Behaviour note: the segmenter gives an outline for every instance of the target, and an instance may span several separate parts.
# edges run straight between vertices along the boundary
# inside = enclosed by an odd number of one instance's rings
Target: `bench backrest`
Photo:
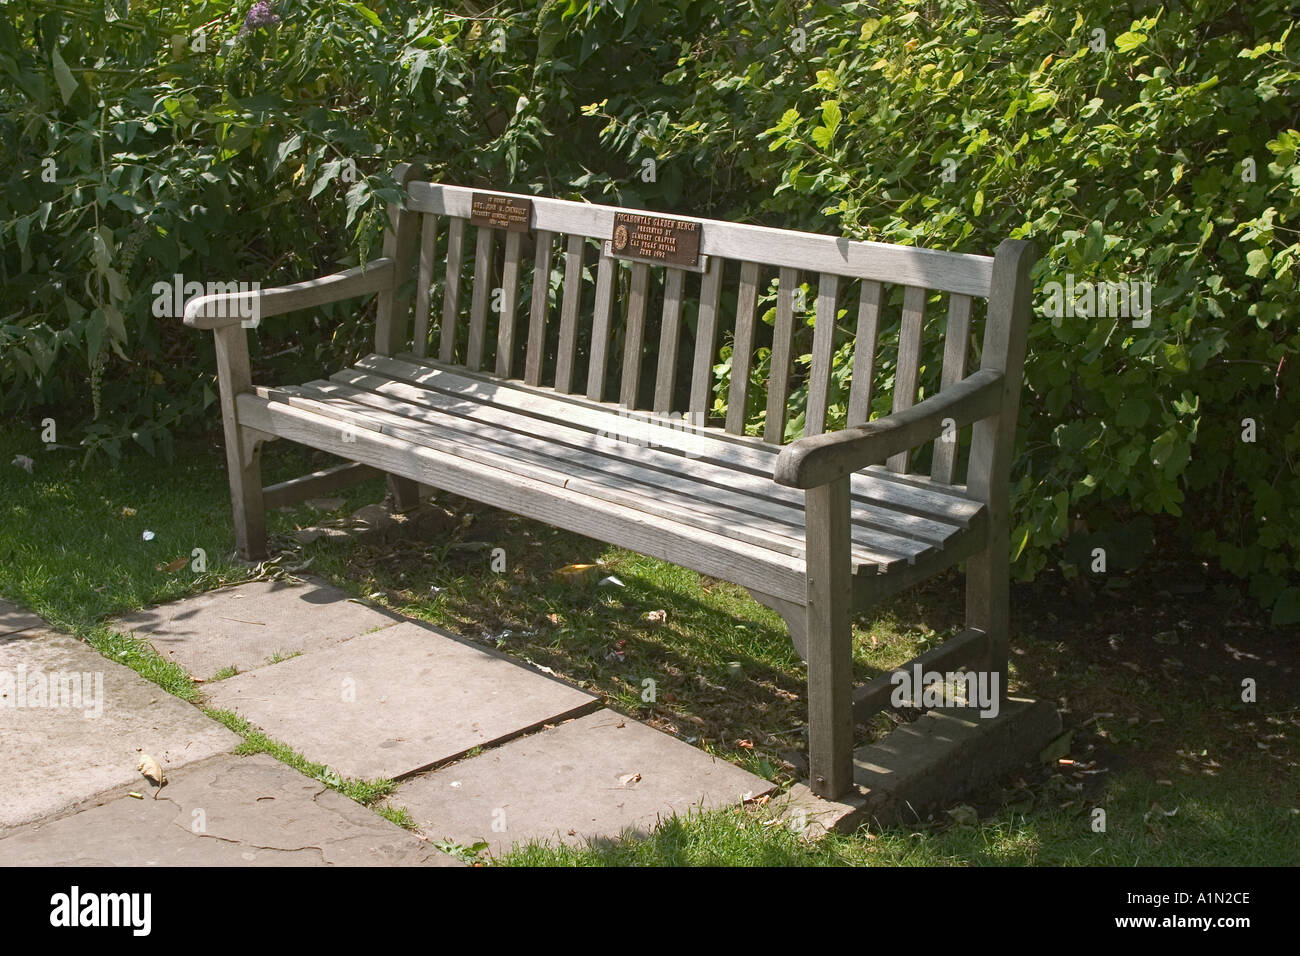
[[[891,389],[893,412],[913,406],[925,377],[932,393],[966,376],[976,319],[987,313],[979,364],[1008,372],[1009,428],[976,429],[970,457],[982,474],[966,476],[972,491],[988,492],[1013,440],[1027,320],[1027,264],[1009,248],[995,257],[935,251],[705,219],[687,219],[701,224],[699,269],[628,261],[608,254],[615,212],[646,212],[532,196],[531,233],[470,225],[472,195],[498,192],[419,181],[412,167],[402,166],[394,174],[406,187],[406,206],[392,208],[384,253],[398,260],[397,276],[416,278],[380,295],[376,348],[383,355],[403,352],[596,401],[617,401],[628,410],[683,414],[688,424],[744,435],[757,351],[771,349],[762,440],[781,445],[787,438],[787,405],[794,384],[808,389],[803,436],[826,432],[831,394],[848,374],[847,425],[863,424],[871,415],[878,347],[897,344]],[[937,440],[928,466],[931,479],[948,485],[956,481],[958,442]],[[731,369],[724,422],[709,423],[720,351],[729,344]],[[811,356],[803,375],[792,349],[796,325],[808,317],[797,308],[804,298],[814,315]],[[942,369],[923,369],[922,340],[928,332],[942,334]],[[769,333],[756,308],[772,277],[777,280],[774,322]],[[888,314],[891,287],[902,288],[897,332]],[[887,462],[890,472],[908,473],[910,459],[905,452]],[[853,339],[851,369],[834,365],[848,339]],[[583,272],[594,266],[595,282],[585,303]],[[682,319],[685,312],[695,318],[693,332]]]

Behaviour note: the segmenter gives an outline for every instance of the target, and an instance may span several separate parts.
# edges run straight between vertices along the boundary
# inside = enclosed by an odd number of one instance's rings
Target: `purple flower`
[[[240,37],[260,27],[271,27],[280,23],[280,18],[273,12],[269,3],[264,0],[260,0],[250,7],[239,33]]]

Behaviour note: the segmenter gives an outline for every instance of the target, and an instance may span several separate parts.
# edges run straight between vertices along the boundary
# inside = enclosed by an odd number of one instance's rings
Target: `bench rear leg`
[[[390,473],[386,475],[389,492],[391,499],[391,510],[396,513],[403,513],[415,509],[420,504],[419,489],[419,484],[414,480]]]
[[[807,585],[806,638],[808,674],[810,787],[817,796],[832,800],[843,796],[853,785],[852,624],[853,592],[850,549],[850,491],[847,477],[824,486],[806,490],[807,558]]]
[[[984,632],[986,636],[985,668],[991,674],[998,674],[997,685],[1000,699],[1005,700],[1007,693],[1009,642],[1009,543],[1007,534],[993,531],[986,549],[968,559],[966,571],[966,625]]]

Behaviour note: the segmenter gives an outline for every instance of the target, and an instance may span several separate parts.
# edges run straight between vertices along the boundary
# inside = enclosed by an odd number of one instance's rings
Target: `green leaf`
[[[52,50],[52,65],[55,78],[60,90],[64,104],[67,105],[77,88],[78,84],[68,66],[62,57],[57,47]]]
[[[1271,622],[1275,626],[1282,626],[1300,623],[1300,587],[1288,587],[1281,593],[1273,604]]]
[[[1248,265],[1247,274],[1252,277],[1258,277],[1266,271],[1271,263],[1271,258],[1266,250],[1256,248],[1247,253],[1246,259]]]
[[[1145,42],[1147,38],[1146,34],[1138,32],[1126,32],[1115,38],[1115,45],[1118,50],[1125,53],[1132,51]]]

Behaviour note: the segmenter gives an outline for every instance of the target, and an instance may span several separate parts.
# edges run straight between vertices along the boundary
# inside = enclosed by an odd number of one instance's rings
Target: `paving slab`
[[[210,705],[234,711],[313,761],[331,766],[342,775],[360,779],[399,778],[459,756],[475,747],[486,746],[598,706],[596,697],[489,650],[428,626],[407,622],[277,664],[210,684],[205,689]]]
[[[241,739],[194,707],[72,637],[39,629],[0,641],[0,795],[0,829],[64,810],[121,785],[146,783],[136,769],[143,751],[158,760],[165,772],[235,747]]]
[[[33,629],[43,627],[44,623],[41,618],[12,603],[0,600],[0,637]]]
[[[507,852],[513,844],[532,840],[578,844],[588,840],[613,839],[629,831],[645,834],[666,817],[733,804],[772,791],[773,784],[671,736],[609,710],[601,710],[402,783],[391,798],[392,805],[405,807],[430,839],[450,839],[466,845],[487,841],[493,854]]]
[[[370,631],[395,625],[401,618],[353,601],[346,592],[319,582],[260,581],[204,593],[118,618],[110,624],[120,631],[145,639],[165,658],[180,664],[190,675],[207,680],[229,666],[243,672],[267,665],[271,658],[330,646]]]
[[[463,865],[370,810],[263,754],[248,757],[218,756],[177,770],[155,800],[147,792],[141,800],[120,792],[98,805],[58,819],[30,824],[0,837],[0,866],[88,866],[249,866],[394,865],[452,866]]]

